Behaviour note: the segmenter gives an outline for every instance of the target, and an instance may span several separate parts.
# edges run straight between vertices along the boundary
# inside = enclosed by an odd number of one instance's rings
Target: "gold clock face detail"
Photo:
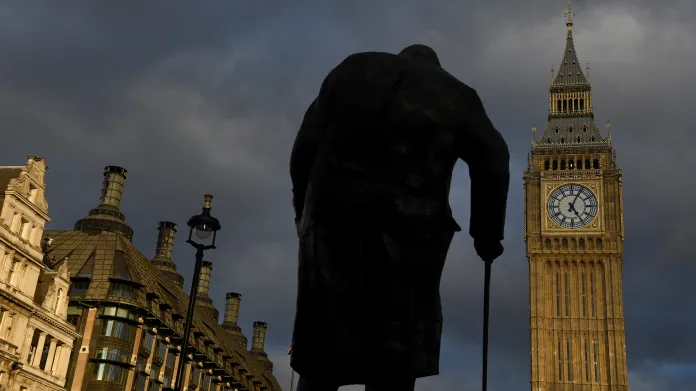
[[[598,203],[597,198],[593,192],[587,187],[579,184],[565,184],[553,191],[549,197],[547,203],[547,210],[550,218],[557,224],[562,227],[572,229],[582,228],[586,226],[596,217],[598,210]]]

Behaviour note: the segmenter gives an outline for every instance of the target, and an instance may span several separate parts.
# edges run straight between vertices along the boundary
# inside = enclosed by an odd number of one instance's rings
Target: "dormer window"
[[[593,135],[591,138],[592,143],[593,142],[595,141],[595,137]]]
[[[587,131],[587,126],[585,125],[583,125],[582,129],[583,133],[586,133]]]
[[[580,143],[581,142],[581,138],[579,135],[576,139],[576,142]]]
[[[560,140],[560,143],[563,144],[565,143],[565,139],[563,136]]]
[[[559,127],[557,127],[559,126],[555,127],[555,133],[558,134],[559,132]]]
[[[568,132],[571,133],[573,132],[573,127],[571,126],[568,127]]]

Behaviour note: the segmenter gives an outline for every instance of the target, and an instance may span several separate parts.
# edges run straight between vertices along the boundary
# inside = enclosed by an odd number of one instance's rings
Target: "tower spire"
[[[567,30],[566,45],[564,54],[562,61],[552,85],[557,87],[566,86],[589,86],[589,82],[584,74],[576,53],[574,45],[573,33],[574,19],[575,13],[572,8],[572,1],[568,0],[568,7],[564,13],[565,15]]]
[[[592,103],[592,96],[591,87],[588,76],[584,71],[589,72],[589,66],[584,70],[579,60],[575,49],[573,33],[575,12],[572,7],[572,1],[568,1],[567,8],[564,12],[567,29],[565,49],[559,66],[556,70],[552,69],[552,81],[550,87],[550,100],[548,122],[542,134],[534,143],[539,148],[554,148],[562,143],[564,148],[585,147],[589,144],[603,143],[609,140],[602,137],[600,131],[595,124]]]
[[[572,9],[572,0],[568,0],[568,7],[566,11],[565,10],[566,19],[566,23],[568,30],[568,34],[570,35],[571,34],[574,22],[573,23],[573,18],[575,15],[574,11]]]

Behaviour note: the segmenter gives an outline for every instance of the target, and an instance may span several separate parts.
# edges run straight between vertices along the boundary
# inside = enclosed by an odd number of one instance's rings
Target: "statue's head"
[[[399,54],[399,56],[414,60],[423,62],[432,65],[440,66],[440,62],[436,53],[433,49],[428,46],[421,44],[414,44],[403,49]]]

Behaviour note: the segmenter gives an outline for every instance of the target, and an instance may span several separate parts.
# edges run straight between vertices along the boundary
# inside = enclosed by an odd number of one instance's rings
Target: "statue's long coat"
[[[439,286],[444,263],[453,234],[460,229],[452,217],[448,199],[452,172],[458,158],[468,163],[471,180],[471,209],[470,236],[502,241],[509,181],[509,155],[506,143],[490,121],[476,92],[440,68],[386,53],[369,52],[350,55],[326,77],[318,96],[308,109],[293,148],[290,165],[297,215],[301,216],[297,303],[292,350],[291,365],[302,377],[331,379],[341,385],[367,383],[390,376],[422,377],[438,374],[442,320]]]

